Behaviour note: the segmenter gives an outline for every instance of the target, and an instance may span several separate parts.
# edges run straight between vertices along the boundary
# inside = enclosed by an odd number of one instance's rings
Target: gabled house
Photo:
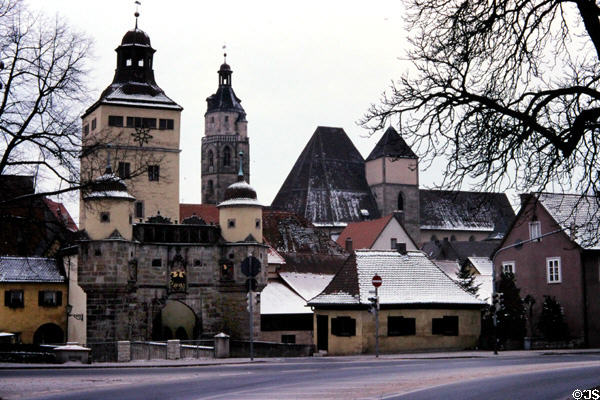
[[[3,297],[3,302],[0,308],[0,332],[7,332],[15,334],[18,342],[27,343],[63,343],[66,337],[67,319],[66,304],[68,300],[67,295],[67,282],[59,264],[53,259],[37,257],[0,257],[0,291]]]
[[[350,223],[341,233],[336,242],[350,252],[354,249],[396,250],[398,244],[404,244],[407,250],[418,250],[417,246],[400,221],[393,213],[382,218],[366,221]]]
[[[551,193],[522,195],[522,206],[515,220],[494,256],[494,273],[497,281],[502,272],[513,272],[522,298],[529,294],[536,301],[532,309],[532,322],[529,326],[535,331],[528,334],[539,335],[536,329],[545,295],[555,297],[562,307],[567,324],[570,338],[590,346],[600,346],[600,250],[600,225],[598,221],[599,212],[597,199],[589,196]]]
[[[379,344],[382,352],[391,352],[421,349],[462,349],[475,347],[480,335],[480,311],[485,303],[466,292],[435,265],[421,251],[409,251],[404,254],[389,250],[357,250],[347,260],[324,291],[307,303],[315,309],[315,344],[319,350],[324,350],[331,354],[357,354],[374,352],[375,319],[369,311],[370,305],[369,297],[373,297],[372,277],[377,274],[383,279],[378,291],[380,308],[379,315]]]

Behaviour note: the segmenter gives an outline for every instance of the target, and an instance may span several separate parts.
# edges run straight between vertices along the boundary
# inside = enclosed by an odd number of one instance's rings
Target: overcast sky
[[[155,49],[154,66],[156,81],[168,96],[184,107],[181,126],[181,172],[180,199],[186,203],[200,203],[200,151],[207,97],[216,91],[218,84],[217,70],[223,61],[223,45],[227,45],[228,61],[233,71],[232,85],[247,113],[251,160],[251,182],[263,203],[269,205],[316,127],[320,125],[342,127],[365,158],[383,132],[368,139],[367,131],[356,124],[372,102],[377,102],[382,92],[411,65],[402,60],[406,35],[400,0],[356,1],[223,1],[141,0],[139,27],[148,34]],[[126,32],[134,27],[134,1],[124,0],[85,1],[81,0],[27,0],[31,8],[51,15],[58,14],[66,18],[70,25],[93,38],[95,45],[90,67],[90,86],[94,100],[112,80],[116,61],[115,49]],[[432,185],[434,174],[421,172],[421,185]]]

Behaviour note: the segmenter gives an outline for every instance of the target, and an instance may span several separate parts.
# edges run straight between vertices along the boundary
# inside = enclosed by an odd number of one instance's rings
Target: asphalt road
[[[568,399],[575,388],[584,389],[600,385],[600,355],[566,355],[455,359],[429,359],[319,358],[289,359],[263,363],[176,368],[74,369],[46,370],[0,370],[0,398],[5,399],[162,399],[382,399]]]

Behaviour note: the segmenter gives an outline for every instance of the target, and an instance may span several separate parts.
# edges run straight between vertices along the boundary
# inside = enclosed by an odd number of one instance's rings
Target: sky
[[[223,46],[226,45],[227,62],[233,70],[232,85],[247,114],[251,164],[251,183],[263,204],[269,205],[317,126],[342,127],[365,159],[383,132],[371,136],[356,123],[373,103],[377,103],[382,93],[411,66],[403,58],[405,53],[406,33],[401,0],[357,1],[306,1],[300,2],[272,1],[222,1],[141,0],[139,27],[148,34],[155,49],[154,66],[156,81],[166,94],[184,108],[181,119],[180,198],[183,203],[200,203],[200,157],[207,97],[214,93],[219,85],[217,71],[223,60]],[[96,44],[89,62],[91,98],[97,99],[101,91],[112,82],[116,61],[115,49],[126,32],[134,27],[134,0],[26,0],[31,8],[52,16],[58,13],[76,30],[92,38]],[[434,171],[420,171],[421,186],[433,186],[439,178]],[[76,215],[76,205],[68,208]]]

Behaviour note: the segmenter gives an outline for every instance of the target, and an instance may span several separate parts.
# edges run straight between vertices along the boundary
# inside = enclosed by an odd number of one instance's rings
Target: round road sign
[[[381,286],[382,284],[382,279],[379,275],[375,274],[372,279],[372,282],[373,286],[377,288]]]

